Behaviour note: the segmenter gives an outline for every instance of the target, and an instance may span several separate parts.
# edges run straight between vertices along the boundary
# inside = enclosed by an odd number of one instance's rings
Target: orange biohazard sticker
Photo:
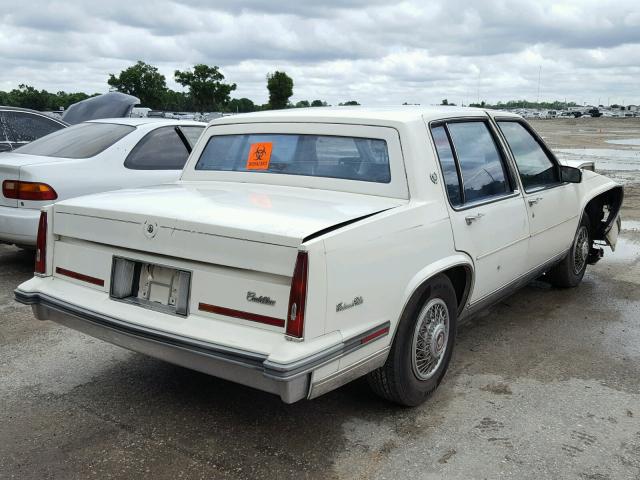
[[[249,151],[247,162],[247,170],[266,170],[269,168],[269,164],[272,151],[272,142],[261,142],[252,144]]]

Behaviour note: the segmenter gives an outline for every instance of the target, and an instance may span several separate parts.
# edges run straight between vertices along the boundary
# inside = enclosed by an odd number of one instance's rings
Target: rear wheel
[[[584,213],[577,231],[572,246],[566,257],[546,274],[546,279],[554,286],[564,288],[575,287],[581,282],[585,273],[592,242],[591,238],[589,217]]]
[[[433,393],[444,377],[452,355],[456,331],[456,311],[457,305],[455,292],[449,278],[443,275],[438,275],[429,281],[421,302],[413,312],[401,319],[393,344],[385,365],[368,375],[369,384],[376,393],[386,399],[405,406],[415,406],[421,404]]]

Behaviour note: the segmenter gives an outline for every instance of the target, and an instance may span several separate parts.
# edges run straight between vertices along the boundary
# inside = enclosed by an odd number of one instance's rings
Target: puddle
[[[554,150],[561,159],[574,160],[591,160],[595,162],[596,170],[623,171],[640,171],[640,150],[622,150],[602,148],[586,148],[584,149],[558,149]]]
[[[623,218],[622,223],[622,230],[638,232],[640,232],[640,221],[628,220],[624,220]]]
[[[615,252],[611,252],[609,248],[605,248],[605,257],[607,262],[619,264],[620,263],[624,263],[630,268],[632,267],[640,261],[640,244],[630,239],[619,237],[616,246]],[[624,225],[623,225],[623,229],[627,230],[630,228]],[[625,223],[623,219],[623,224],[627,224],[634,223],[630,221]],[[640,222],[635,222],[636,224]]]
[[[606,143],[610,144],[623,145],[627,145],[640,146],[640,138],[632,138],[630,139],[622,139],[606,140]]]

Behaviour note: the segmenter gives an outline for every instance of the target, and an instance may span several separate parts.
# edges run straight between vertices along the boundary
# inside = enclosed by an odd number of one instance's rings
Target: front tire
[[[547,279],[554,287],[567,288],[576,287],[582,280],[586,270],[589,255],[592,243],[589,217],[584,213],[575,235],[570,251],[563,260],[546,274]]]
[[[392,347],[386,362],[382,367],[368,374],[368,381],[375,393],[388,400],[406,406],[417,406],[424,402],[435,390],[442,380],[448,368],[452,356],[457,326],[456,318],[457,304],[455,291],[448,277],[444,275],[438,275],[429,281],[423,294],[421,302],[407,315],[400,320]]]

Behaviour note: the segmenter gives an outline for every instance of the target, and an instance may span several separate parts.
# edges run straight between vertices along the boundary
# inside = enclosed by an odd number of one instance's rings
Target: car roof
[[[45,112],[35,110],[21,107],[10,106],[0,105],[0,111],[16,111],[34,114],[44,116],[57,122],[62,125],[66,126],[69,124],[62,120],[58,117],[50,115]]]
[[[206,122],[201,122],[190,120],[156,118],[142,117],[125,117],[123,118],[116,118],[98,119],[87,121],[90,123],[107,123],[127,125],[135,127],[148,124],[182,125],[197,126],[206,126]]]
[[[43,115],[44,113],[36,110],[20,107],[12,106],[0,105],[0,110],[9,110],[20,111],[39,114]]]
[[[215,124],[228,124],[250,122],[301,122],[380,123],[388,122],[399,123],[406,123],[421,120],[429,121],[447,118],[473,116],[484,116],[489,113],[499,116],[506,116],[519,118],[519,116],[505,111],[466,107],[448,106],[432,106],[428,107],[418,106],[368,107],[348,107],[327,107],[293,108],[281,110],[264,111],[228,116],[215,119],[210,123]]]

